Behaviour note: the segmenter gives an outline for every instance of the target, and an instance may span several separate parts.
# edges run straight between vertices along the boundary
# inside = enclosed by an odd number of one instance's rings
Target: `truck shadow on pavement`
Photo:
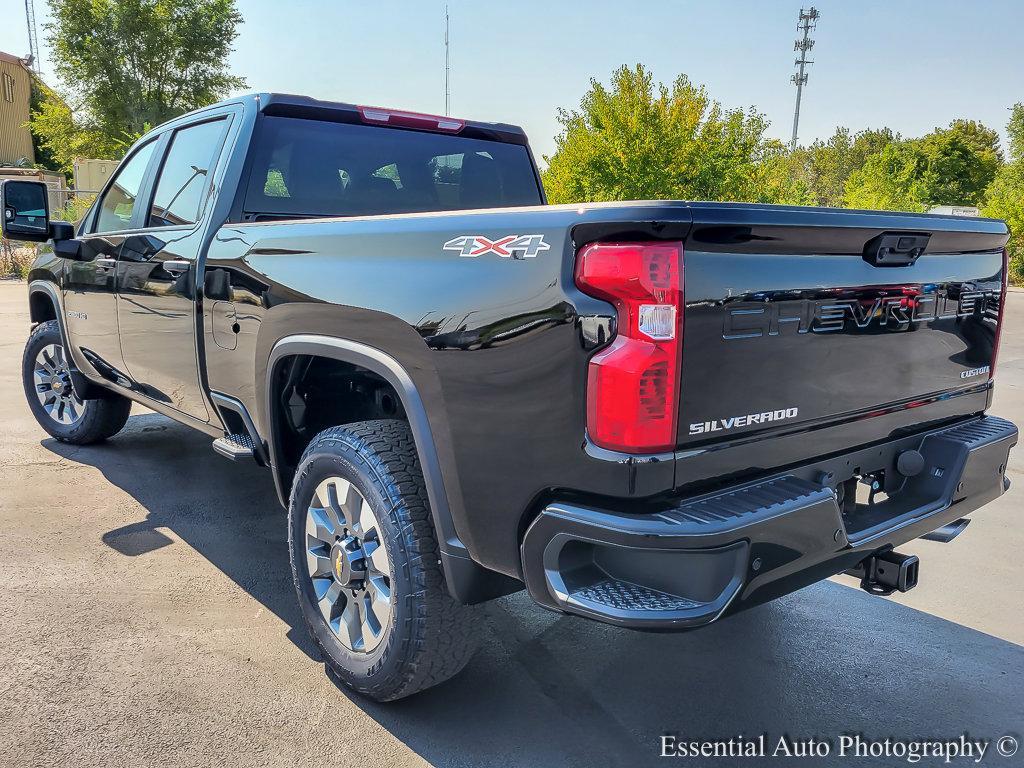
[[[64,444],[48,438],[42,445],[69,460],[96,467],[108,481],[133,497],[148,511],[144,519],[101,534],[103,542],[125,556],[138,557],[175,542],[160,531],[161,527],[172,532],[290,626],[289,639],[312,659],[321,660],[318,651],[308,638],[294,595],[288,559],[286,513],[278,502],[270,472],[249,461],[234,463],[212,452],[209,437],[157,414],[133,415],[121,434],[103,444],[81,447]]]
[[[450,682],[405,701],[381,706],[339,688],[331,695],[348,699],[432,765],[470,766],[629,765],[657,763],[662,734],[673,734],[684,740],[766,736],[771,749],[780,737],[831,739],[834,753],[824,764],[836,763],[839,737],[846,732],[876,739],[955,739],[961,735],[994,740],[1007,733],[1019,737],[1024,708],[1021,691],[1024,650],[1020,646],[839,584],[826,582],[690,634],[663,634],[630,632],[541,610],[520,593],[476,608],[483,636],[481,650],[463,673]],[[289,626],[288,637],[315,662],[321,658],[307,637],[292,591],[284,512],[278,505],[269,473],[249,462],[233,464],[211,453],[209,438],[154,414],[134,415],[123,433],[106,444],[81,448],[46,439],[43,446],[68,460],[90,465],[149,510],[145,519],[102,534],[105,543],[128,558],[175,543],[158,529],[169,529]],[[893,760],[847,757],[842,764],[893,764]],[[702,765],[736,765],[737,758],[697,758]]]

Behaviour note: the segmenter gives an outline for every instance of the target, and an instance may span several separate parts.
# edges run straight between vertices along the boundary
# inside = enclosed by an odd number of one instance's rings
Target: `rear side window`
[[[541,204],[541,197],[528,150],[523,146],[443,134],[281,117],[264,117],[255,141],[252,170],[245,200],[245,214],[251,219],[296,216],[349,216],[531,205]]]
[[[101,200],[94,232],[109,232],[130,229],[132,216],[144,176],[156,144],[154,140],[135,151],[134,155],[121,165]]]
[[[198,221],[206,192],[210,185],[210,179],[228,123],[225,118],[181,128],[175,133],[159,176],[154,195],[147,226],[152,227],[191,225]]]

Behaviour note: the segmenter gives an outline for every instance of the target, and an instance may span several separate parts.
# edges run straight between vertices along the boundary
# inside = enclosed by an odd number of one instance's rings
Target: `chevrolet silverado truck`
[[[32,330],[23,357],[27,403],[43,429],[59,441],[82,445],[113,437],[125,424],[132,401],[210,435],[216,453],[268,467],[287,515],[291,567],[301,613],[330,673],[377,701],[398,699],[450,678],[466,664],[475,646],[472,605],[523,588],[543,607],[632,629],[694,629],[841,572],[858,574],[864,589],[882,596],[917,584],[919,562],[895,548],[920,536],[949,541],[967,525],[964,516],[1003,494],[1016,427],[990,414],[1007,276],[1005,223],[989,219],[728,203],[663,201],[548,206],[525,134],[517,127],[271,94],[236,98],[175,119],[140,138],[77,226],[50,220],[44,188],[36,182],[6,181],[2,189],[5,237],[46,242],[28,277]]]

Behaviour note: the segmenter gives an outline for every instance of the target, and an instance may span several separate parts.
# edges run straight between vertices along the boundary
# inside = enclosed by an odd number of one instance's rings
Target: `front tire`
[[[24,390],[31,411],[42,428],[57,440],[78,445],[94,443],[110,438],[124,427],[130,413],[131,401],[114,393],[105,393],[102,398],[83,400],[73,389],[69,359],[56,319],[37,325],[30,335],[23,354],[22,369]]]
[[[345,685],[377,701],[397,700],[449,679],[465,666],[476,647],[469,609],[453,600],[445,587],[425,488],[412,435],[405,421],[374,420],[330,428],[317,435],[304,452],[293,485],[289,507],[289,542],[293,579],[305,623],[330,672]]]

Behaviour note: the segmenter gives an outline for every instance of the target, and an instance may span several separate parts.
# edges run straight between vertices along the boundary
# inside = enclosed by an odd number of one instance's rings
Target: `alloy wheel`
[[[62,345],[50,343],[44,346],[37,355],[33,371],[33,380],[35,391],[40,403],[51,418],[62,425],[70,426],[78,422],[84,415],[86,406],[83,400],[75,393],[72,383],[70,369]]]
[[[306,513],[305,546],[308,572],[312,582],[318,607],[328,625],[344,646],[353,652],[366,653],[377,647],[386,637],[393,611],[391,598],[392,572],[378,520],[371,506],[356,487],[343,477],[331,476],[318,485]]]

